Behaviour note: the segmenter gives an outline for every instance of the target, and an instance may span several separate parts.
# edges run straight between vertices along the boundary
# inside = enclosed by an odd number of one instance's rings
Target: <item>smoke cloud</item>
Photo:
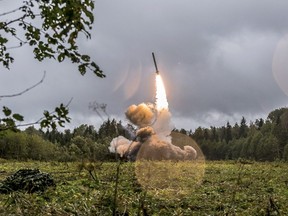
[[[135,125],[141,128],[141,127],[145,127],[152,124],[153,118],[154,118],[154,114],[152,105],[147,105],[144,103],[142,103],[137,106],[138,105],[132,105],[127,109],[126,113],[125,113],[128,120]]]
[[[121,157],[125,157],[131,160],[141,159],[152,160],[193,160],[197,158],[197,151],[192,147],[187,145],[182,148],[178,146],[172,144],[172,140],[171,133],[173,126],[171,122],[171,114],[168,109],[162,108],[160,111],[156,109],[155,105],[151,104],[142,103],[138,105],[131,105],[127,110],[125,114],[128,120],[133,124],[137,126],[136,139],[134,140],[129,140],[122,136],[117,137],[112,140],[110,144],[109,151],[112,153],[117,153]]]

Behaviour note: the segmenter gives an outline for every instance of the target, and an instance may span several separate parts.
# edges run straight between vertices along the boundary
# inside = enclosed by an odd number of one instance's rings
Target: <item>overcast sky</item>
[[[109,116],[126,122],[124,113],[129,105],[144,102],[154,102],[155,92],[155,71],[151,53],[155,52],[159,69],[164,81],[173,123],[178,128],[193,129],[197,127],[222,126],[228,121],[232,124],[240,122],[242,115],[249,121],[261,117],[265,119],[270,111],[276,108],[287,106],[288,100],[288,35],[288,0],[282,0],[147,0],[143,1],[127,0],[95,0],[95,21],[91,40],[79,39],[81,51],[90,55],[102,69],[107,77],[102,80],[89,72],[83,77],[77,70],[77,65],[73,65],[68,61],[60,64],[49,60],[40,63],[34,60],[29,47],[11,50],[16,60],[9,71],[0,67],[0,95],[17,93],[41,80],[44,70],[48,73],[43,84],[19,97],[1,99],[0,106],[7,105],[16,112],[23,113],[27,122],[38,119],[45,109],[51,110],[61,102],[65,104],[73,97],[70,107],[72,122],[68,127],[72,128],[81,124],[92,124],[98,127],[102,120],[97,114],[88,108],[89,102],[106,103]],[[16,1],[2,0],[0,12],[16,8]]]

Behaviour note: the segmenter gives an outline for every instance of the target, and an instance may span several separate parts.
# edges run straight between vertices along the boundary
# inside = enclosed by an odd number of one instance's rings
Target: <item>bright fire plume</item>
[[[166,93],[163,81],[159,73],[158,75],[157,73],[156,78],[156,107],[158,111],[162,111],[160,110],[164,109],[168,110],[168,103],[166,95]]]

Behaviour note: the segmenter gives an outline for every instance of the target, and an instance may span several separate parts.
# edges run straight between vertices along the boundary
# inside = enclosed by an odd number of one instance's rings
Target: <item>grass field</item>
[[[170,165],[175,169],[170,171],[169,165],[165,164],[165,168],[168,176],[161,177],[160,183],[161,187],[149,187],[149,179],[138,179],[140,170],[136,166],[137,176],[135,172],[135,163],[114,163],[92,164],[87,168],[80,171],[81,166],[77,163],[39,162],[22,162],[1,160],[0,165],[0,180],[4,180],[8,176],[21,168],[39,168],[41,171],[51,173],[56,183],[56,188],[51,188],[42,193],[31,194],[20,192],[16,192],[6,195],[0,193],[0,215],[114,215],[160,215],[288,215],[288,179],[287,164],[279,162],[267,163],[236,161],[221,162],[211,161],[201,165],[201,172],[197,174],[197,182],[193,177],[194,171],[190,172],[193,167],[175,163]],[[173,186],[172,193],[166,180],[170,178]],[[180,176],[174,173],[179,173],[179,169],[186,170]],[[156,171],[151,170],[150,176]]]

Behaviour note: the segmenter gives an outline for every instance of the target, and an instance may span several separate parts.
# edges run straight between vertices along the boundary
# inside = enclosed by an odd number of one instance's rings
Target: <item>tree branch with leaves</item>
[[[78,51],[77,40],[81,32],[87,39],[91,38],[90,29],[91,31],[94,20],[93,10],[94,8],[94,2],[91,0],[39,0],[23,0],[23,5],[18,8],[8,12],[0,14],[1,17],[13,13],[19,15],[15,18],[7,21],[0,21],[0,31],[4,32],[7,37],[0,35],[0,62],[2,62],[3,66],[9,69],[11,63],[13,63],[14,59],[9,52],[9,48],[8,45],[10,37],[16,38],[19,43],[19,47],[27,44],[33,47],[34,56],[37,60],[41,61],[47,58],[52,58],[61,63],[66,58],[71,60],[71,62],[78,65],[78,69],[83,76],[88,69],[94,72],[99,77],[105,77],[102,70],[100,68],[95,62],[91,60],[90,55],[82,54]],[[24,38],[20,40],[20,30],[24,30]]]
[[[20,48],[24,46],[31,46],[33,49],[34,58],[41,62],[45,59],[53,59],[62,63],[65,59],[69,59],[72,63],[77,65],[79,71],[83,76],[89,70],[99,77],[104,79],[105,75],[97,64],[92,60],[90,56],[79,52],[78,41],[80,34],[84,35],[87,39],[91,39],[90,31],[94,22],[94,17],[93,13],[94,7],[94,0],[23,0],[17,8],[0,13],[0,62],[6,69],[10,69],[11,65],[15,59],[11,53],[11,49]],[[69,122],[68,113],[68,107],[62,104],[51,113],[47,111],[44,112],[44,117],[37,121],[43,127],[54,128],[58,125],[63,126],[65,122]],[[4,105],[2,110],[4,117],[0,117],[0,130],[11,128],[17,128],[16,121],[23,122],[25,117],[17,113],[13,113],[12,110]],[[0,99],[6,97],[13,97],[21,95],[30,90],[39,84],[44,80],[45,74],[40,82],[18,94],[4,95],[0,97]]]

